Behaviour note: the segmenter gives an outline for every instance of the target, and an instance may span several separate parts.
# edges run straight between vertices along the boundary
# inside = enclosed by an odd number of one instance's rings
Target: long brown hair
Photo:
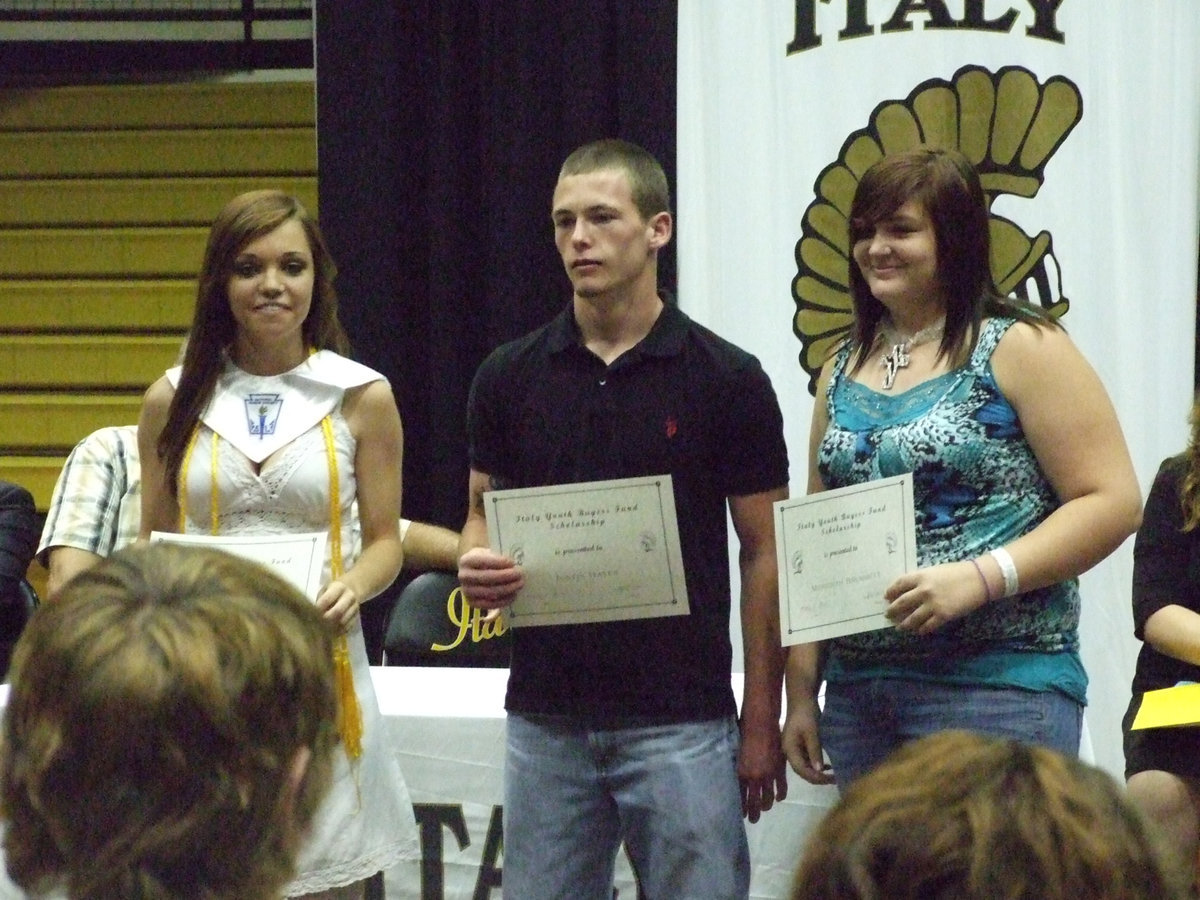
[[[332,283],[337,269],[315,219],[296,198],[278,190],[257,190],[238,195],[223,208],[211,226],[199,279],[193,320],[182,363],[182,371],[157,448],[164,465],[170,495],[177,496],[177,480],[188,441],[209,401],[224,365],[224,351],[233,343],[237,329],[228,301],[227,286],[237,256],[246,245],[292,220],[302,223],[314,262],[313,305],[303,325],[303,337],[309,349],[329,349],[344,355],[349,352],[349,343],[337,316],[337,296]]]
[[[999,294],[990,269],[990,234],[987,201],[976,169],[960,151],[943,148],[920,147],[883,157],[868,168],[857,185],[849,216],[850,245],[871,234],[877,224],[912,199],[922,203],[935,232],[938,277],[947,300],[946,322],[938,354],[960,364],[969,356],[977,339],[982,320],[986,315],[1011,317],[1038,325],[1059,327],[1056,321],[1033,305]],[[874,297],[852,253],[849,262],[849,284],[854,313],[851,341],[856,350],[852,368],[861,368],[874,343],[879,323],[886,311],[881,302]]]
[[[1180,457],[1184,470],[1179,489],[1183,521],[1182,532],[1189,532],[1200,526],[1200,393],[1194,400],[1189,418],[1190,430],[1188,445]]]

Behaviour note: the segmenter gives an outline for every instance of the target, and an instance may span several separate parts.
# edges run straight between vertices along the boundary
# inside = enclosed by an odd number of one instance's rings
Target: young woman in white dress
[[[141,534],[168,531],[229,536],[329,532],[323,586],[314,600],[338,638],[340,748],[335,755],[334,785],[314,823],[288,897],[361,898],[368,877],[417,854],[416,828],[406,787],[386,738],[370,678],[359,607],[392,583],[403,561],[397,521],[401,495],[402,423],[389,385],[382,375],[345,358],[348,341],[337,319],[334,266],[315,221],[295,198],[278,191],[255,191],[233,198],[211,227],[199,280],[197,302],[183,363],[156,381],[145,395],[138,431],[143,477]],[[355,518],[361,530],[361,548],[355,534]]]

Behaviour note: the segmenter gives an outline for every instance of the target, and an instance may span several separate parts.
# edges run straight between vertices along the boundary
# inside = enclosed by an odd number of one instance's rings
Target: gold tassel
[[[335,642],[334,657],[339,704],[338,713],[338,728],[344,749],[350,761],[356,760],[362,756],[362,740],[364,728],[361,709],[354,686],[347,637],[340,633]],[[327,415],[321,422],[325,445],[330,481],[330,536],[331,578],[338,579],[343,573],[343,561],[341,543],[340,483],[338,477],[335,444],[331,417]]]
[[[358,759],[362,754],[363,719],[354,685],[347,638],[343,635],[338,635],[334,647],[334,657],[338,698],[338,729],[345,752],[351,760]]]

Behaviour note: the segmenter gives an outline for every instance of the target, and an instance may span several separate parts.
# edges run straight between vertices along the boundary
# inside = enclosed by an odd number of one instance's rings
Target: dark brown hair
[[[224,363],[224,351],[233,343],[237,328],[228,300],[227,285],[237,256],[246,245],[293,220],[302,223],[314,263],[314,283],[311,309],[303,325],[303,337],[309,349],[329,349],[345,355],[350,346],[338,318],[336,293],[333,286],[336,267],[315,219],[296,198],[277,190],[258,190],[236,196],[224,207],[211,226],[197,288],[197,298],[182,365],[182,371],[157,448],[164,465],[168,488],[174,497],[177,493],[177,479],[188,441],[211,397]]]
[[[1184,900],[1187,875],[1172,869],[1152,832],[1114,778],[1101,770],[1048,749],[962,731],[948,731],[906,744],[877,768],[856,780],[810,837],[793,885],[792,900]]]
[[[1188,446],[1180,458],[1183,468],[1183,476],[1180,482],[1180,501],[1183,518],[1182,532],[1194,531],[1200,524],[1200,393],[1194,400],[1189,418],[1190,428]]]
[[[661,165],[655,157],[639,145],[620,139],[603,139],[580,146],[568,156],[561,168],[559,178],[611,169],[623,171],[629,181],[632,199],[643,220],[647,221],[662,212],[670,212],[670,192],[667,178]]]
[[[987,202],[976,169],[960,151],[950,149],[921,147],[883,157],[865,170],[854,194],[849,217],[850,245],[870,235],[880,221],[893,215],[904,203],[914,199],[923,206],[932,224],[936,240],[937,274],[947,302],[945,327],[939,352],[959,365],[970,355],[984,315],[1005,316],[1040,325],[1056,325],[1056,321],[1028,302],[1002,296],[996,288],[990,269],[990,228]],[[850,337],[857,350],[853,368],[860,367],[872,348],[885,308],[872,294],[852,254],[849,263],[849,284],[855,319]]]

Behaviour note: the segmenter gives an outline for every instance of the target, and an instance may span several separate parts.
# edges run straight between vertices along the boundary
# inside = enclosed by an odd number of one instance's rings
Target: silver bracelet
[[[1010,554],[1003,547],[991,549],[988,553],[996,562],[1002,574],[1004,585],[1003,597],[1010,597],[1020,592],[1017,568]]]

